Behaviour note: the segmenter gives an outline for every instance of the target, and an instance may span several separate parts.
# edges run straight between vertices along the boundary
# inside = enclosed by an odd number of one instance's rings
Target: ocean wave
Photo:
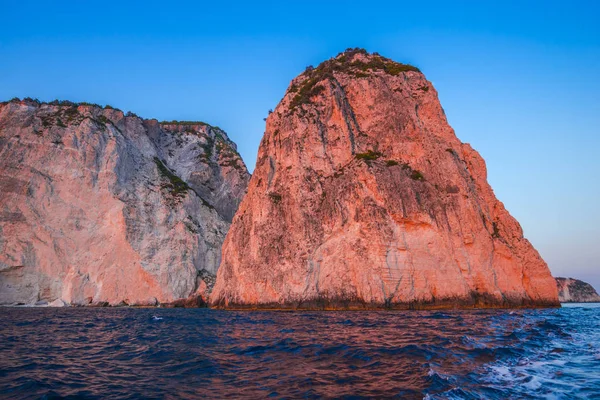
[[[265,398],[395,398],[422,399],[586,398],[600,395],[600,308],[584,309],[567,307],[559,310],[469,310],[418,312],[308,312],[302,313],[254,312],[230,312],[201,309],[57,309],[44,308],[2,309],[4,323],[0,328],[0,392],[3,398],[52,398],[69,397],[102,398]]]

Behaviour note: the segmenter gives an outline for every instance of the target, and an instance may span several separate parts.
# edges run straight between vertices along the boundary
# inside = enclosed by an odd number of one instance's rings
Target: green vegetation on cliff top
[[[348,49],[334,58],[325,61],[315,68],[311,66],[307,67],[303,74],[307,78],[297,87],[294,83],[289,89],[289,93],[296,93],[289,105],[291,112],[303,104],[309,103],[311,98],[321,93],[325,88],[318,84],[327,79],[334,79],[334,73],[344,73],[359,78],[368,77],[371,72],[380,71],[393,76],[406,72],[421,72],[418,68],[411,65],[399,63],[384,57],[376,53],[369,54],[366,50],[358,48]],[[365,56],[366,60],[355,59],[358,54]]]

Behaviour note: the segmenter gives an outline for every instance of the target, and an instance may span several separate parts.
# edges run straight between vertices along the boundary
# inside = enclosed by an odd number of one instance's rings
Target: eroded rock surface
[[[600,296],[590,284],[577,279],[557,277],[556,282],[558,290],[558,294],[560,302],[570,303],[573,302],[579,303],[592,302],[600,302]]]
[[[0,304],[33,304],[114,305],[152,305],[190,298],[205,298],[213,285],[221,254],[221,246],[233,215],[246,190],[249,174],[233,143],[222,130],[202,123],[159,123],[155,120],[145,120],[109,107],[68,103],[50,104],[16,100],[0,104]]]
[[[217,307],[309,308],[452,307],[456,306],[509,307],[558,305],[556,285],[546,264],[523,234],[521,227],[496,198],[486,179],[486,166],[480,155],[470,146],[459,141],[447,121],[435,89],[418,69],[358,50],[345,52],[313,69],[309,69],[292,81],[283,99],[269,117],[248,191],[235,217],[223,247],[223,257],[210,302]]]

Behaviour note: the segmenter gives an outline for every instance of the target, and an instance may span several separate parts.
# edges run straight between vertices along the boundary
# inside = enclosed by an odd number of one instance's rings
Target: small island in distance
[[[571,278],[556,277],[559,299],[560,303],[600,303],[600,296],[591,284],[577,279]]]

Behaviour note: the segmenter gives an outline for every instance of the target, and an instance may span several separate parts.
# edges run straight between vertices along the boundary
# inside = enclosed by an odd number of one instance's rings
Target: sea
[[[265,399],[375,398],[426,399],[600,399],[600,304],[568,304],[559,309],[497,310],[307,312],[227,311],[204,309],[64,308],[0,308],[0,399],[194,399],[198,398]]]

